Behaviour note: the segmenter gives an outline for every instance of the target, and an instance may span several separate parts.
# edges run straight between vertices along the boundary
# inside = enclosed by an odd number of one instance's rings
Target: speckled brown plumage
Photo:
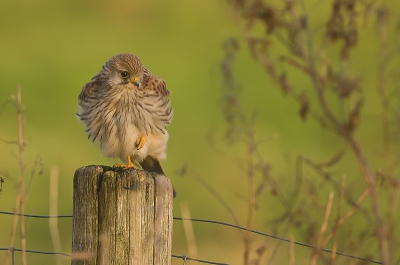
[[[119,157],[127,165],[117,165],[126,168],[135,167],[131,161],[138,161],[145,170],[163,173],[159,161],[165,159],[168,136],[167,127],[170,123],[173,115],[171,106],[168,98],[170,94],[165,81],[151,74],[149,70],[144,67],[139,58],[135,54],[117,54],[106,62],[99,73],[95,76],[83,87],[79,97],[79,109],[77,116],[85,125],[88,138],[94,142],[99,143],[103,154],[109,157]]]

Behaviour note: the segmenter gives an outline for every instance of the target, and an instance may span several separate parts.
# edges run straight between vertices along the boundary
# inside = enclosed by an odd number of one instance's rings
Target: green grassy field
[[[93,77],[111,56],[124,52],[136,53],[152,73],[163,78],[172,92],[171,100],[174,108],[174,120],[169,128],[170,138],[167,160],[162,164],[178,193],[174,206],[174,216],[181,216],[180,204],[187,201],[192,217],[233,222],[229,214],[195,177],[201,177],[228,202],[242,225],[246,223],[247,209],[246,144],[238,141],[229,146],[224,135],[227,125],[224,119],[222,104],[223,92],[220,69],[220,64],[225,55],[222,46],[227,39],[233,37],[242,38],[228,6],[222,1],[60,1],[4,1],[0,2],[0,104],[7,101],[10,94],[15,94],[17,86],[21,85],[24,110],[26,150],[25,159],[27,165],[40,156],[44,172],[34,177],[29,188],[25,212],[35,214],[47,214],[49,210],[49,176],[52,165],[59,168],[59,214],[72,214],[72,179],[76,168],[92,164],[111,165],[119,160],[103,157],[97,146],[88,141],[83,126],[74,115],[77,110],[77,97],[83,85]],[[284,208],[280,199],[295,190],[296,157],[301,155],[317,162],[326,162],[338,151],[347,150],[339,164],[329,170],[333,179],[339,182],[344,173],[347,177],[346,186],[356,199],[363,191],[365,186],[355,159],[342,140],[310,118],[304,123],[298,115],[299,106],[289,97],[285,97],[268,77],[258,62],[254,61],[243,42],[234,69],[242,107],[248,116],[256,112],[255,140],[268,139],[257,146],[260,154],[271,166],[271,174],[283,193],[282,197],[276,196],[270,183],[263,194],[257,198],[258,208],[254,217],[254,229],[287,237],[293,235],[296,240],[313,243],[306,226],[291,226],[287,229],[281,229],[270,221],[279,216]],[[352,55],[352,64],[347,67],[361,80],[365,102],[357,135],[374,171],[385,166],[382,144],[381,107],[377,84],[377,65],[379,61],[379,51],[374,14],[359,36],[359,46]],[[194,223],[194,229],[198,250],[198,258],[232,264],[242,264],[243,244],[239,233],[230,228]],[[0,198],[0,210],[10,211],[14,210],[18,175],[17,146],[0,142],[0,171],[8,173],[13,179],[6,178]],[[345,242],[348,235],[368,234],[370,242],[357,255],[370,254],[377,244],[373,239],[370,203],[365,201],[362,208],[364,212],[350,219],[339,236],[338,250],[345,252],[356,242]],[[311,207],[308,216],[321,224],[329,191],[334,188],[309,167],[304,173],[304,193],[321,204],[314,214]],[[40,219],[27,219],[27,249],[53,251],[47,220]],[[14,107],[7,105],[0,114],[0,139],[13,141],[17,139],[17,120]],[[329,13],[331,1],[306,1],[313,30],[320,33],[325,25],[321,22]],[[188,250],[182,223],[174,222],[173,253],[177,255],[187,254]],[[71,248],[71,219],[60,219],[59,226],[63,251],[69,252]],[[12,216],[0,215],[0,247],[8,247]],[[28,264],[55,264],[55,256],[28,254]],[[310,81],[296,71],[288,70],[297,86],[312,93]],[[274,265],[288,263],[289,244],[281,243]],[[394,54],[398,56],[398,31],[391,25],[389,41]],[[312,251],[296,246],[296,262],[308,261]],[[339,46],[333,46],[326,52],[333,65],[340,65],[335,59]],[[392,85],[394,106],[390,113],[398,113],[398,87]],[[275,240],[268,240],[266,261],[279,243]],[[398,16],[400,5],[391,4],[392,17]],[[396,80],[396,68],[391,64],[389,80]],[[253,246],[258,247],[264,238],[253,236]],[[184,167],[189,170],[184,177],[177,174]],[[386,208],[385,192],[382,192],[382,209]],[[299,203],[311,204],[303,196]],[[4,260],[5,252],[0,252],[0,264]],[[256,176],[256,184],[261,183],[261,176]],[[397,118],[393,131],[399,130]],[[174,259],[172,263],[181,265],[182,261]],[[16,253],[17,264],[20,264],[20,254]],[[21,246],[17,236],[15,247]],[[336,211],[338,197],[333,204]],[[394,157],[399,155],[395,146]],[[69,259],[64,259],[64,264],[69,264]],[[283,52],[278,46],[274,51]],[[28,167],[27,178],[32,167]]]

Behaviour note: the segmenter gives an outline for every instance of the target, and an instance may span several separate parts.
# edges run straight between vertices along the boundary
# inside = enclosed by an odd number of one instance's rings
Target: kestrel
[[[105,63],[100,72],[89,81],[83,88],[78,98],[79,102],[78,118],[84,123],[89,140],[99,143],[103,154],[108,157],[119,157],[125,164],[117,164],[113,166],[126,169],[131,168],[137,168],[133,161],[137,161],[144,170],[164,174],[159,161],[166,159],[166,151],[169,135],[166,128],[170,123],[173,115],[171,106],[168,98],[171,93],[167,88],[165,81],[151,74],[149,70],[145,68],[138,57],[132,54],[124,53],[114,56]]]

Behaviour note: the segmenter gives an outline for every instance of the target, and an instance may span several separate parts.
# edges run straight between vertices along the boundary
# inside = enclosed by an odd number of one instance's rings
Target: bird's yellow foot
[[[146,141],[146,136],[142,136],[136,140],[137,148],[139,150],[143,147]]]
[[[117,168],[128,169],[132,168],[134,169],[138,169],[136,165],[132,162],[130,156],[127,156],[127,164],[114,164],[114,166],[112,167]]]

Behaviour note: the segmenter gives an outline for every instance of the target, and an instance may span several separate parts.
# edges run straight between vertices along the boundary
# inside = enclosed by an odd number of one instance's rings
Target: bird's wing
[[[167,89],[167,85],[165,81],[155,76],[150,74],[150,73],[146,68],[143,80],[143,87],[146,93],[160,95],[164,97],[168,97],[171,93],[172,92]]]
[[[151,156],[147,156],[142,162],[140,162],[141,165],[144,170],[151,172],[155,172],[162,175],[166,175],[165,174],[158,159],[155,159],[157,158]]]
[[[95,75],[91,80],[91,81],[84,85],[81,92],[78,97],[79,100],[81,101],[85,101],[89,98],[95,93],[96,93],[97,89],[100,87],[101,83],[99,80],[99,75]]]

